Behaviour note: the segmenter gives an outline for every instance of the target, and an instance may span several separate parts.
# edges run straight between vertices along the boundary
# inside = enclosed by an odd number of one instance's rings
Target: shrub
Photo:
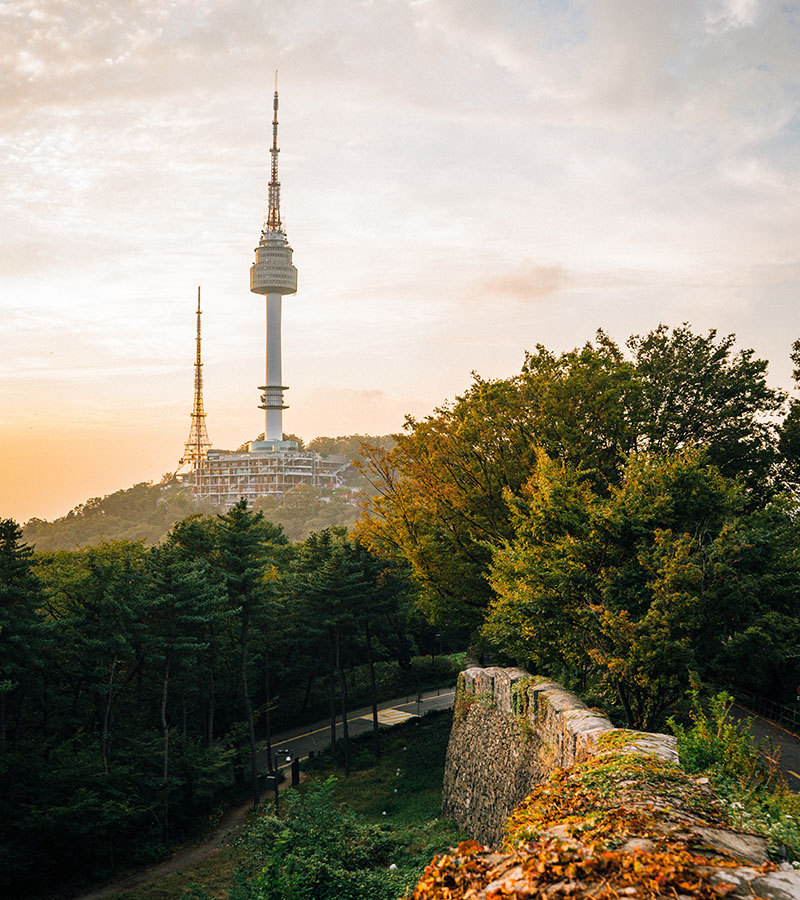
[[[758,833],[767,838],[772,857],[800,860],[800,796],[789,791],[777,771],[775,752],[769,754],[769,763],[753,740],[751,719],[738,723],[729,715],[734,698],[723,692],[710,699],[707,711],[700,702],[697,692],[692,692],[691,726],[687,728],[673,719],[667,721],[678,739],[678,748],[681,764],[687,772],[706,775],[711,778],[717,791],[725,801],[731,823],[737,827]]]

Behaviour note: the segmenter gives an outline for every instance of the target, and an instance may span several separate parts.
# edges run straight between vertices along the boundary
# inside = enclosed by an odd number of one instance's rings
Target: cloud
[[[717,0],[708,5],[705,15],[706,26],[709,32],[720,33],[733,29],[753,25],[759,4],[759,0]]]
[[[526,262],[520,265],[516,270],[485,280],[476,296],[481,294],[526,302],[543,300],[571,285],[573,279],[561,265],[545,266],[537,266]]]

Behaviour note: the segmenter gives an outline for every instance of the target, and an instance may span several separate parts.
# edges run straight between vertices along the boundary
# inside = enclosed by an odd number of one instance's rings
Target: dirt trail
[[[214,832],[203,842],[178,849],[171,858],[72,897],[71,900],[102,900],[146,883],[160,879],[202,862],[217,854],[239,830],[252,806],[252,801],[244,801],[226,811]],[[423,711],[451,708],[453,704],[454,690],[447,688],[442,694],[442,689],[433,689],[417,695],[418,700],[408,696],[382,702],[379,708],[384,711],[409,714],[383,723],[387,725],[398,724],[410,715],[418,715]],[[282,745],[290,746],[296,758],[304,759],[310,751],[322,749],[328,742],[328,720],[298,728],[299,733],[289,733],[273,736],[273,748]],[[371,707],[350,711],[350,737],[371,731]],[[270,791],[262,794],[261,803],[270,803],[275,795]],[[290,784],[290,779],[286,776],[278,789],[283,792]],[[301,771],[300,780],[305,780],[306,774]],[[337,730],[342,724],[337,721]]]
[[[72,900],[100,900],[126,891],[148,882],[158,880],[204,861],[219,853],[239,831],[249,812],[253,809],[252,800],[247,800],[227,810],[212,834],[203,842],[179,849],[171,858],[147,867],[105,885],[75,896]],[[270,791],[261,795],[261,805],[273,803],[274,793]],[[290,780],[284,779],[279,788],[281,792],[290,786]],[[300,773],[301,781],[305,780],[305,773]]]

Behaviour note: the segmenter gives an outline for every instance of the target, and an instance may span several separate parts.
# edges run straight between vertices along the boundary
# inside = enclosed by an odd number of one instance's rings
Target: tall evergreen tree
[[[258,790],[255,720],[251,695],[249,664],[250,643],[254,627],[274,612],[269,603],[275,595],[275,568],[281,563],[287,552],[288,542],[280,527],[266,521],[262,513],[250,511],[243,497],[227,514],[218,517],[217,561],[224,580],[230,610],[236,612],[238,622],[239,666],[241,697],[247,724],[250,752],[250,778],[254,806],[258,805],[260,795]]]

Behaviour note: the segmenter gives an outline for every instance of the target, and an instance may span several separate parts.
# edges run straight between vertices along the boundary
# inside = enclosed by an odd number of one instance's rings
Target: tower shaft
[[[288,388],[282,384],[281,327],[282,297],[297,291],[297,271],[292,262],[292,251],[281,221],[280,208],[280,183],[278,179],[278,157],[279,149],[277,144],[278,108],[277,73],[273,103],[272,138],[270,173],[267,201],[267,213],[258,246],[255,250],[255,262],[250,271],[250,287],[252,292],[266,295],[266,384],[259,387],[261,394],[260,408],[265,411],[265,440],[275,442],[283,439],[283,410],[287,408],[282,395]]]
[[[211,446],[206,427],[206,415],[204,410],[201,347],[201,309],[200,286],[198,291],[196,317],[197,321],[196,330],[196,350],[193,407],[191,415],[191,423],[189,435],[185,444],[184,452],[179,464],[179,468],[188,464],[195,465],[200,461],[206,458],[208,450]]]
[[[282,413],[286,407],[283,401],[283,391],[287,389],[282,383],[281,321],[282,307],[282,299],[280,294],[268,294],[266,300],[267,317],[266,336],[266,383],[262,388],[262,407],[265,411],[265,441],[281,441],[283,436]]]

